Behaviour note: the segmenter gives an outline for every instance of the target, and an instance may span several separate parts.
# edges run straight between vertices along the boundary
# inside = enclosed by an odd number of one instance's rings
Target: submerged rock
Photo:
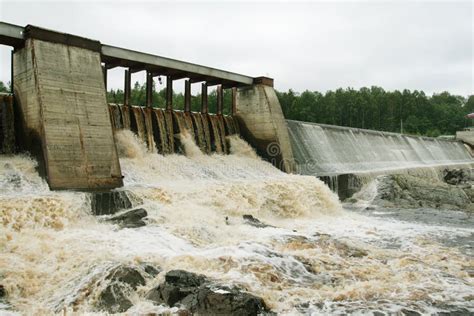
[[[165,304],[171,307],[182,305],[192,313],[196,313],[202,315],[257,315],[267,311],[266,307],[262,299],[244,292],[240,289],[216,285],[204,276],[182,270],[172,270],[167,273],[165,277],[165,281],[157,287],[151,290],[147,295],[147,299],[160,304]]]
[[[247,215],[243,215],[243,218],[246,224],[256,227],[260,228],[271,227],[275,227],[262,222],[258,219],[254,217],[251,215],[245,214]]]
[[[109,283],[104,290],[100,293],[98,302],[96,307],[100,310],[103,310],[110,313],[120,313],[125,311],[132,307],[132,303],[128,298],[129,292],[136,290],[138,286],[145,285],[145,280],[141,273],[135,267],[119,266],[110,271],[103,281]]]
[[[148,215],[146,210],[142,208],[137,208],[139,209],[135,209],[131,210],[115,215],[108,219],[108,221],[112,222],[117,223],[123,228],[134,228],[138,227],[145,226],[146,224],[142,219]]]

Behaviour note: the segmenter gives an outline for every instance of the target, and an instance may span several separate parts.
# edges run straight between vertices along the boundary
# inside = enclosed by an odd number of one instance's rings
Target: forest
[[[474,95],[466,97],[451,94],[447,92],[436,93],[430,96],[419,90],[387,91],[380,87],[362,87],[358,90],[351,88],[341,88],[324,92],[312,91],[307,90],[301,93],[296,92],[291,89],[285,92],[277,91],[278,96],[284,115],[288,119],[343,126],[436,137],[442,135],[454,135],[456,131],[471,125],[472,120],[466,118],[466,114],[474,112]],[[135,105],[145,105],[145,85],[136,81],[131,92],[131,103]],[[154,85],[153,90],[153,107],[164,107],[166,92],[165,88],[158,90]],[[107,92],[108,103],[123,103],[123,89],[112,89]],[[216,90],[211,89],[208,96],[209,112],[216,113],[217,95]],[[182,110],[184,106],[184,95],[180,93],[173,93],[173,108]],[[229,113],[231,104],[231,91],[227,88],[224,92],[224,114]],[[201,96],[198,94],[191,97],[191,110],[200,111]],[[9,86],[0,81],[0,91],[9,92]]]

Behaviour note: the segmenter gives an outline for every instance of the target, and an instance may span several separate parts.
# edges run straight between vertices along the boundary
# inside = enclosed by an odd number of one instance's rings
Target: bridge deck
[[[225,87],[234,87],[253,84],[255,78],[227,71],[164,57],[103,44],[80,37],[30,26],[24,27],[2,22],[0,22],[0,44],[11,46],[17,48],[24,45],[25,29],[32,28],[38,32],[42,32],[44,36],[49,37],[53,40],[64,39],[68,40],[96,42],[100,45],[101,58],[108,69],[120,66],[129,68],[132,72],[145,70],[150,71],[155,75],[171,76],[173,80],[188,78],[193,82],[205,81],[210,85],[221,84]]]

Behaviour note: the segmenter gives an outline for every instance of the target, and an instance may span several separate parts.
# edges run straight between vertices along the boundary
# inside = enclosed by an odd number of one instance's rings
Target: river
[[[315,177],[285,174],[258,158],[249,145],[235,135],[229,138],[231,155],[203,155],[188,135],[180,135],[187,155],[162,155],[147,152],[146,148],[130,131],[117,132],[117,142],[125,185],[135,207],[143,207],[148,211],[147,225],[139,228],[121,228],[90,214],[90,197],[87,193],[49,190],[47,184],[36,172],[36,162],[28,156],[0,156],[0,211],[2,223],[0,234],[0,282],[8,293],[0,312],[23,315],[101,313],[94,307],[101,289],[94,280],[109,266],[117,263],[134,264],[145,262],[161,268],[163,272],[129,295],[133,305],[127,312],[132,315],[166,311],[173,313],[176,309],[156,305],[145,299],[145,293],[162,281],[165,271],[181,269],[203,274],[224,284],[236,284],[264,300],[270,310],[283,315],[308,314],[321,315],[344,314],[375,315],[417,312],[425,314],[457,311],[461,313],[474,312],[474,262],[472,254],[473,218],[464,212],[417,209],[412,211],[373,207],[370,200],[359,199],[356,203],[342,204],[326,185]],[[248,225],[242,218],[247,213],[274,227],[259,228]]]

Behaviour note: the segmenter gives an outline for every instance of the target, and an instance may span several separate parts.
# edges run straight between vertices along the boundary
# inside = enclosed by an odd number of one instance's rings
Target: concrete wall
[[[462,141],[465,145],[466,147],[469,151],[472,157],[473,156],[474,158],[474,129],[468,129],[470,130],[460,131],[456,132],[456,139]]]
[[[15,139],[14,122],[13,99],[12,95],[4,94],[0,94],[0,154],[13,154],[15,151]]]
[[[122,178],[107,105],[101,65],[100,53],[91,50],[30,38],[25,41],[25,46],[14,53],[14,90],[19,109],[22,135],[20,135],[23,145],[37,155],[42,162],[51,189],[84,189],[89,190],[114,188],[122,185]]]
[[[235,116],[239,122],[242,136],[256,149],[258,154],[283,170],[287,172],[292,172],[293,160],[293,155],[287,127],[279,101],[273,87],[263,84],[256,84],[252,86],[238,88],[236,98],[236,111]]]

